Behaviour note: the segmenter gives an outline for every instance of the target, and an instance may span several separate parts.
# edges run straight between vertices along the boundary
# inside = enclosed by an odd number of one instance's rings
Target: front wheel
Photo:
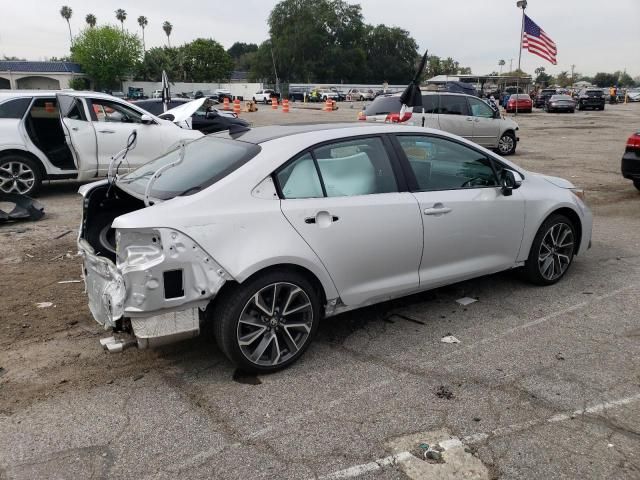
[[[497,150],[500,154],[504,156],[511,155],[515,153],[517,143],[515,135],[513,132],[505,132],[501,137],[499,141]]]
[[[17,154],[10,154],[0,158],[0,191],[6,193],[14,193],[31,196],[36,195],[41,185],[43,178],[42,171],[37,162],[25,155]]]
[[[538,230],[531,247],[530,253],[523,270],[526,279],[537,285],[551,285],[557,282],[566,274],[573,260],[577,244],[577,239],[573,223],[565,215],[555,214],[547,219]]]
[[[268,373],[282,369],[296,361],[304,352],[311,342],[319,323],[321,313],[319,293],[305,276],[284,269],[269,272],[256,277],[226,293],[213,310],[214,332],[219,347],[233,363],[245,372]]]

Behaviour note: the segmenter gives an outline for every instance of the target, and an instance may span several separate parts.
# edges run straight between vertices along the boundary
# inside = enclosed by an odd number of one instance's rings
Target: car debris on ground
[[[10,193],[6,193],[0,192],[0,203],[8,204],[12,204],[13,208],[8,212],[6,212],[0,208],[0,223],[22,220],[28,220],[35,221],[41,219],[44,215],[44,207],[40,203],[25,195]]]

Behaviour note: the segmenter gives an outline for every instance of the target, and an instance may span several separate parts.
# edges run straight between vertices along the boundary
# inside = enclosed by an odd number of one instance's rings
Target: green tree
[[[137,21],[142,30],[142,37],[143,51],[146,51],[145,38],[145,29],[148,24],[148,20],[146,16],[138,16]]]
[[[375,27],[370,27],[365,39],[366,55],[367,77],[361,80],[373,83],[381,83],[385,81],[392,84],[403,83],[408,83],[415,74],[416,60],[419,56],[417,50],[417,44],[407,31],[397,27],[389,27],[382,24]]]
[[[500,59],[498,63],[500,70],[499,74],[503,73],[502,72],[502,68],[505,66],[506,62],[504,59]]]
[[[618,83],[617,81],[618,86],[625,87],[631,87],[635,86],[635,82],[631,76],[625,72],[615,72],[618,73]]]
[[[92,14],[87,14],[85,18],[86,23],[92,28],[96,26],[97,20],[96,16]]]
[[[127,18],[127,14],[125,10],[123,9],[117,9],[115,12],[117,20],[121,23],[121,30],[124,31],[124,22]]]
[[[170,36],[172,32],[173,27],[171,23],[167,21],[165,21],[162,26],[163,30],[166,34],[168,43],[168,47],[171,48],[170,40]]]
[[[63,6],[60,11],[60,15],[65,19],[68,25],[69,32],[71,45],[73,44],[73,38],[70,25],[70,19],[72,15],[73,11],[72,8],[71,8],[67,6]]]
[[[233,61],[230,56],[224,49],[221,44],[212,39],[207,39],[199,38],[184,46],[182,50],[184,57],[184,69],[188,77],[194,82],[201,82],[222,81],[229,78],[233,69]]]
[[[226,52],[235,60],[237,60],[244,55],[248,53],[253,53],[258,51],[258,45],[253,43],[235,42]]]
[[[79,63],[98,89],[115,87],[126,76],[131,73],[142,55],[142,45],[137,35],[119,30],[114,26],[105,25],[101,27],[84,29],[77,37],[71,50],[71,59],[75,62]]]
[[[617,84],[618,80],[618,73],[620,72],[612,73],[598,72],[593,79],[593,83],[599,87],[604,88],[613,86]]]
[[[135,76],[136,80],[149,81],[161,81],[161,75],[163,70],[167,72],[168,77],[172,80],[184,78],[184,73],[179,65],[178,52],[178,48],[170,48],[166,47],[154,47],[145,52],[143,61],[136,66]]]
[[[572,84],[572,80],[570,75],[568,71],[562,71],[556,76],[555,81],[555,83],[561,87],[564,88]]]

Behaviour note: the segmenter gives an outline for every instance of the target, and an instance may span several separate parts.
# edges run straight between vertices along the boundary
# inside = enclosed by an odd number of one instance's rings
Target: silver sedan
[[[475,144],[442,131],[408,126],[336,124],[266,127],[215,134],[196,140],[123,176],[84,186],[83,220],[79,238],[91,311],[100,324],[132,333],[142,348],[199,334],[201,324],[211,321],[218,345],[233,363],[246,370],[264,372],[280,369],[297,360],[308,347],[322,317],[503,270],[518,269],[532,283],[551,286],[567,273],[575,255],[585,253],[591,243],[592,215],[582,200],[583,192],[564,179],[529,172]]]

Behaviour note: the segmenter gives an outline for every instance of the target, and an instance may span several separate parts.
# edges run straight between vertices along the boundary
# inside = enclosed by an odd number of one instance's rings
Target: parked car
[[[261,102],[266,104],[270,102],[272,98],[280,99],[280,94],[274,90],[270,89],[264,89],[260,90],[253,95],[253,102]]]
[[[239,118],[233,112],[221,110],[208,106],[206,101],[199,110],[193,113],[192,118],[192,124],[191,128],[206,134],[227,130],[232,126],[249,126],[248,122]],[[149,99],[132,103],[157,116],[162,115],[164,107],[161,99]],[[189,100],[183,99],[172,99],[169,103],[168,108],[173,109],[179,106],[189,103]]]
[[[621,167],[622,174],[624,178],[632,180],[635,187],[640,191],[640,130],[628,138],[626,145],[625,152],[622,158]]]
[[[0,93],[0,192],[35,195],[44,179],[72,179],[85,180],[106,175],[112,156],[124,147],[131,132],[136,129],[138,148],[127,156],[128,165],[134,168],[165,153],[182,139],[189,140],[201,137],[201,132],[180,128],[176,124],[187,120],[201,104],[194,104],[178,113],[166,112],[173,117],[172,121],[164,120],[130,103],[112,96],[96,92],[29,90],[15,90]]]
[[[506,112],[530,113],[532,112],[533,104],[531,97],[527,94],[511,94],[506,106]]]
[[[215,96],[216,94],[217,96],[219,101],[221,102],[225,99],[223,98],[228,98],[229,100],[233,100],[233,96],[230,90],[228,89],[217,89],[213,92]]]
[[[328,99],[338,101],[339,97],[338,93],[334,91],[327,89],[320,89],[316,88],[311,91],[309,97],[310,101],[321,102],[326,102]]]
[[[400,117],[401,108],[400,94],[389,95],[376,98],[358,118],[370,122],[403,123],[408,125],[423,126],[440,129],[461,136],[477,143],[487,148],[496,149],[501,155],[510,155],[515,153],[518,140],[517,133],[519,129],[518,124],[511,119],[505,119],[485,102],[474,96],[462,94],[454,94],[442,92],[423,92],[422,98],[423,102],[424,115],[420,112],[414,112],[410,108]]]
[[[360,101],[373,100],[375,97],[375,92],[371,89],[361,89],[356,88],[350,89],[347,93],[347,98],[351,98],[352,101]]]
[[[636,88],[638,89],[632,89],[628,90],[627,95],[627,100],[630,102],[640,102],[640,88]]]
[[[100,325],[132,332],[142,346],[198,335],[201,323],[211,322],[218,347],[243,371],[270,372],[287,366],[299,359],[309,345],[323,317],[503,270],[520,269],[528,280],[539,285],[553,285],[567,273],[576,254],[585,254],[590,244],[593,217],[581,198],[582,192],[564,179],[531,173],[462,138],[436,130],[410,126],[327,124],[261,127],[234,134],[211,134],[150,162],[111,185],[104,181],[82,186],[82,220],[78,240],[91,312]]]
[[[596,109],[600,110],[604,110],[605,108],[606,99],[601,89],[595,88],[586,88],[579,91],[577,98],[577,102],[578,110],[584,110],[588,108]]]
[[[347,100],[346,99],[346,94],[341,91],[336,87],[331,87],[328,89],[336,94],[336,101],[340,101],[339,102]]]
[[[544,89],[539,92],[534,101],[534,107],[539,108],[544,108],[548,99],[557,93],[555,88],[548,89]]]
[[[572,97],[568,95],[552,95],[547,101],[545,105],[545,109],[548,113],[557,112],[564,112],[575,113],[576,103]]]
[[[289,87],[288,98],[291,101],[303,101],[308,98],[310,94],[310,90],[305,87]]]

